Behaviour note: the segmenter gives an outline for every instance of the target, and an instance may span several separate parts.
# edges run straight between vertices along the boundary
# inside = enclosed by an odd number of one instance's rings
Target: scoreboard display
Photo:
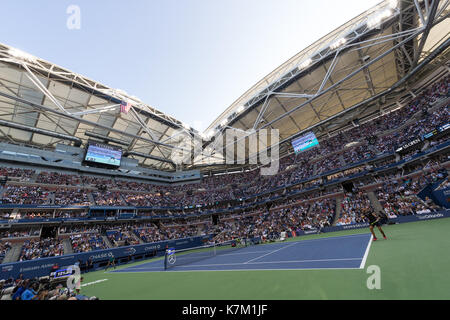
[[[297,154],[305,151],[311,148],[319,145],[319,141],[318,140],[313,132],[310,132],[300,137],[293,140],[292,141],[292,145],[294,150]]]
[[[86,162],[106,165],[108,166],[119,167],[121,163],[122,154],[122,150],[120,148],[108,145],[105,145],[93,142],[90,142],[87,147],[85,156],[84,161]]]

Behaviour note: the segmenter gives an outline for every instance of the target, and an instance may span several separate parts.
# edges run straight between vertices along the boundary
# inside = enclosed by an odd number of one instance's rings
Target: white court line
[[[263,250],[259,251],[245,252],[234,253],[222,254],[219,255],[222,256],[239,255],[243,255],[257,253],[261,253],[268,252],[271,250]]]
[[[194,264],[189,267],[205,267],[218,266],[237,265],[258,264],[272,264],[293,263],[313,262],[332,261],[344,261],[357,260],[361,260],[361,258],[342,258],[340,259],[325,259],[307,260],[303,260],[283,261],[274,261],[264,262],[266,261],[260,262],[253,262],[247,263],[249,262],[239,263],[230,263],[210,264],[204,264],[200,265]]]
[[[372,234],[369,240],[369,242],[366,248],[365,253],[361,262],[360,269],[363,269],[365,265],[367,259],[371,244],[372,244],[373,236]]]
[[[248,262],[234,263],[228,263],[212,264],[192,265],[192,267],[201,267],[222,266],[231,266],[251,264],[272,264],[293,263],[313,262],[330,261],[345,261],[360,260],[363,258],[338,258],[334,259],[326,259],[304,260],[281,261],[257,262],[253,262],[247,263]],[[161,267],[149,267],[145,268],[143,267],[141,268],[133,268],[133,270],[138,270],[157,269],[161,269]]]
[[[261,271],[298,271],[303,270],[307,271],[322,270],[359,270],[359,268],[358,267],[354,268],[342,268],[336,267],[338,268],[290,268],[268,269],[237,269],[217,270],[213,270],[209,269],[203,270],[184,270],[152,271],[147,271],[125,272],[120,272],[123,273],[138,273],[159,272],[163,273],[172,272],[229,272],[234,271],[232,272]]]
[[[298,244],[298,242],[295,242],[289,245],[285,246],[284,246],[278,249],[271,251],[268,253],[257,257],[247,261],[248,262],[244,262],[244,264],[246,264],[258,259],[259,259],[266,256],[279,251],[292,246],[296,244]]]
[[[335,236],[323,238],[314,239],[300,240],[295,241],[291,244],[269,252],[266,254],[250,260],[246,262],[242,263],[221,264],[211,265],[196,265],[199,266],[209,266],[232,265],[252,264],[269,263],[283,263],[283,261],[271,262],[258,262],[250,263],[251,261],[256,260],[265,256],[296,244],[308,242],[312,241],[331,240],[353,237],[368,236],[367,232],[362,234],[357,234],[341,236]],[[182,272],[205,271],[257,271],[270,270],[274,271],[279,270],[331,270],[361,269],[359,268],[309,268],[311,269],[304,268],[299,269],[249,269],[227,270],[172,270],[169,272]],[[351,258],[347,259],[332,259],[291,261],[293,262],[321,261],[344,260],[360,260],[363,258]],[[122,270],[130,269],[137,270],[160,269],[160,267],[145,267],[139,268],[129,267]],[[167,272],[165,271],[121,271],[116,273],[133,273],[156,272]],[[372,241],[371,240],[362,261],[365,263],[365,259],[367,258],[368,250]],[[281,245],[285,243],[268,243],[262,245]],[[241,253],[233,253],[236,254],[247,254],[247,252],[243,252]],[[259,252],[251,252],[253,253],[268,252],[266,251],[261,251]],[[226,255],[233,255],[231,254],[223,254]],[[372,234],[370,239],[372,240]],[[107,273],[113,273],[112,271]]]
[[[125,269],[132,270],[142,270],[155,269],[159,269],[159,271],[162,267],[162,266],[160,267],[148,267],[132,268],[125,268],[122,270],[127,270]],[[117,273],[122,271],[120,270],[114,270],[116,271],[108,272],[109,273]],[[132,272],[131,270],[130,272]]]
[[[295,242],[305,242],[314,241],[329,240],[340,239],[354,237],[362,236],[366,236],[370,233],[362,233],[360,234],[347,235],[341,236],[336,236],[321,238],[313,239],[299,240]]]
[[[81,285],[81,287],[83,287],[98,283],[103,282],[109,280],[107,279],[100,279],[102,280],[98,280],[84,284]]]
[[[361,258],[338,258],[334,259],[325,259],[307,260],[302,260],[284,261],[279,261],[261,262],[252,262],[248,264],[261,264],[280,263],[291,263],[306,262],[310,262],[329,261],[338,261],[357,260],[361,260]]]
[[[359,234],[353,235],[341,236],[322,238],[316,239],[300,240],[296,241],[291,244],[272,251],[266,254],[252,259],[244,263],[249,263],[255,260],[262,258],[266,256],[284,249],[292,246],[296,244],[301,244],[306,242],[308,243],[312,241],[317,241],[330,240],[334,240],[337,238],[341,238],[339,239],[345,238],[359,236],[367,236],[367,233],[363,234]]]

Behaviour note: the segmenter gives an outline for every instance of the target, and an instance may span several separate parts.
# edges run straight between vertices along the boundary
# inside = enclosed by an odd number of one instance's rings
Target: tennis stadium
[[[450,184],[449,180],[450,158],[450,61],[450,2],[441,0],[383,0],[310,44],[248,88],[243,88],[232,104],[225,104],[214,120],[201,130],[163,108],[106,84],[114,77],[93,80],[79,73],[75,59],[69,69],[20,48],[16,43],[0,43],[0,300],[394,300],[450,300]],[[108,64],[108,53],[139,49],[123,45],[119,38],[95,63]],[[91,24],[91,15],[81,4],[81,31],[64,30],[77,38]],[[200,88],[172,73],[172,82],[180,81],[193,92]],[[164,95],[180,94],[169,83]],[[113,77],[130,76],[116,71],[108,67]],[[37,41],[55,44],[45,36]],[[298,38],[305,31],[294,30]],[[126,24],[140,23],[127,18]]]

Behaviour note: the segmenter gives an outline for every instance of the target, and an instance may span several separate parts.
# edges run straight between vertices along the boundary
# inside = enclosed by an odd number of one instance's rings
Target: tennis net
[[[251,242],[247,241],[247,239],[236,239],[234,240],[197,247],[177,250],[171,249],[166,250],[164,262],[164,269],[166,270],[177,266],[189,264],[206,259],[216,256],[232,252],[248,246]]]

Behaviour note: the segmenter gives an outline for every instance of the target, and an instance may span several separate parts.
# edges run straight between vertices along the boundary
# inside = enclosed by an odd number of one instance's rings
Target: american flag
[[[122,102],[120,106],[120,111],[126,114],[128,113],[131,107],[131,104],[123,102]]]

